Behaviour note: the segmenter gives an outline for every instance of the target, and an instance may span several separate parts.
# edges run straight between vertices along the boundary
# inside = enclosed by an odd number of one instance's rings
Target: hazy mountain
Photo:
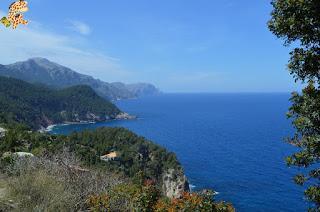
[[[120,90],[124,90],[128,91],[137,97],[146,96],[157,95],[161,93],[154,85],[147,83],[142,83],[126,84],[119,82],[115,82],[110,84]]]
[[[145,96],[156,95],[160,93],[160,92],[154,85],[146,83],[136,83],[134,84],[128,84],[127,87],[128,90],[138,96]]]
[[[33,58],[26,61],[16,63],[8,65],[0,65],[0,76],[8,76],[26,81],[32,83],[39,83],[47,85],[51,87],[58,88],[64,88],[76,85],[88,85],[96,91],[99,95],[103,97],[111,100],[133,98],[141,96],[139,95],[151,94],[155,94],[157,89],[152,85],[146,84],[126,85],[122,83],[108,83],[94,78],[90,76],[78,73],[68,68],[43,58]]]

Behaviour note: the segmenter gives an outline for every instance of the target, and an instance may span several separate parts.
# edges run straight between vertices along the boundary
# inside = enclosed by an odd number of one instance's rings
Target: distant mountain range
[[[146,83],[126,84],[120,82],[110,83],[99,80],[87,75],[81,74],[68,68],[43,58],[33,58],[26,61],[16,63],[8,65],[0,65],[0,76],[5,76],[20,79],[32,83],[44,84],[53,88],[65,88],[77,85],[88,85],[100,96],[107,99],[112,100],[135,98],[147,95],[158,95],[160,92],[154,85]]]

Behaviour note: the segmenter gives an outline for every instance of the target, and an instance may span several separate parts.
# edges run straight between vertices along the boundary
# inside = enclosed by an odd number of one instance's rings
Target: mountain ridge
[[[154,85],[147,83],[142,83],[128,84],[116,82],[114,83],[109,83],[85,74],[81,74],[69,68],[41,57],[37,57],[35,58],[31,58],[27,60],[7,65],[0,65],[0,76],[5,76],[20,79],[32,83],[43,84],[53,88],[59,88],[59,89],[77,85],[88,85],[100,96],[109,100],[114,100],[134,98],[147,95],[155,95],[161,93]]]

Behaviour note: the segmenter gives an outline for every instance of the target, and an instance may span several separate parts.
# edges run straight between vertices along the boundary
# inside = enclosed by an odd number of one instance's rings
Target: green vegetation
[[[36,133],[25,131],[20,128],[9,129],[0,145],[0,154],[8,151],[17,152],[31,152],[38,156],[46,155],[49,153],[60,153],[64,148],[68,148],[70,152],[73,152],[87,167],[102,167],[111,171],[124,174],[129,177],[135,177],[135,173],[143,172],[145,177],[159,181],[161,174],[168,169],[182,170],[181,166],[178,161],[174,153],[167,152],[165,149],[143,138],[136,135],[127,129],[121,128],[101,128],[94,131],[86,131],[78,133],[74,133],[69,136],[59,136]],[[118,157],[114,160],[106,162],[100,159],[100,156],[113,151],[117,151]]]
[[[77,211],[86,208],[86,201],[89,196],[98,193],[102,193],[123,182],[123,178],[116,175],[107,173],[97,170],[92,170],[80,169],[80,164],[71,152],[64,151],[58,154],[55,154],[53,158],[49,157],[25,158],[15,158],[11,156],[11,162],[2,168],[7,177],[5,179],[6,185],[4,198],[0,198],[0,209],[4,210],[29,211]],[[2,160],[10,157],[6,155]],[[13,200],[12,204],[7,200]]]
[[[179,198],[175,198],[171,199],[162,197],[156,187],[149,181],[145,181],[143,185],[127,184],[120,184],[114,187],[110,192],[99,195],[93,195],[88,198],[87,203],[89,210],[94,211],[132,211],[155,212],[178,212],[182,211],[191,212],[195,211],[206,212],[234,212],[235,210],[232,205],[224,202],[215,202],[213,196],[213,192],[195,193],[186,192]]]
[[[320,175],[319,163],[320,159],[320,68],[320,0],[273,0],[272,3],[274,9],[272,13],[272,18],[269,23],[270,30],[278,37],[284,39],[286,45],[292,44],[295,48],[290,52],[291,57],[289,62],[288,69],[296,81],[300,81],[308,83],[301,93],[293,93],[291,100],[293,104],[290,109],[288,115],[293,121],[296,132],[294,136],[287,141],[300,149],[300,151],[287,158],[288,165],[307,169],[295,177],[295,182],[300,185],[304,185],[308,181],[308,188],[305,192],[306,198],[316,204],[314,210],[320,211],[320,187],[319,183]]]
[[[120,111],[116,106],[100,97],[88,86],[76,86],[61,90],[52,90],[43,86],[33,85],[17,79],[2,77],[0,77],[0,123],[11,124],[19,123],[27,125],[34,129],[38,129],[55,123],[86,121],[103,121],[116,116]]]
[[[0,197],[3,206],[0,210],[34,210],[63,211],[78,210],[101,211],[234,211],[232,206],[223,202],[218,203],[214,201],[212,193],[190,193],[186,191],[178,198],[169,199],[162,191],[162,174],[168,169],[173,169],[177,171],[182,171],[181,166],[173,153],[168,152],[163,148],[148,141],[123,128],[101,128],[94,131],[86,131],[68,136],[58,136],[28,131],[20,125],[7,130],[5,137],[0,138],[0,152],[2,156],[0,169],[6,180],[6,192],[5,199]],[[111,161],[101,161],[99,156],[112,151],[118,152],[117,159]],[[32,152],[36,157],[16,157],[13,152]],[[5,201],[9,199],[14,202]]]
[[[146,211],[154,212],[189,211],[219,211],[234,212],[233,207],[229,204],[222,202],[215,202],[212,193],[190,193],[186,192],[179,198],[170,199],[162,196],[161,193],[152,181],[145,180],[143,184],[135,184],[130,182],[111,173],[102,172],[93,170],[79,171],[71,168],[70,164],[74,164],[73,160],[64,160],[65,155],[61,155],[55,159],[63,160],[63,165],[51,161],[43,158],[35,158],[19,159],[16,163],[9,167],[10,175],[6,180],[6,191],[5,198],[13,201],[7,201],[0,198],[0,210],[11,211],[94,211]]]
[[[169,152],[163,148],[123,128],[101,128],[94,131],[84,131],[66,136],[41,133],[33,130],[56,123],[87,121],[102,121],[114,118],[120,113],[116,106],[100,97],[88,86],[76,86],[60,90],[53,90],[43,86],[30,84],[13,78],[0,77],[0,123],[6,130],[0,138],[0,211],[136,211],[234,211],[232,206],[223,202],[215,203],[212,193],[189,193],[188,186],[183,170],[174,153]],[[173,199],[168,198],[173,195]]]
[[[70,150],[76,152],[77,156],[88,164],[97,164],[101,163],[99,156],[103,155],[110,152],[117,151],[118,156],[115,160],[107,162],[103,162],[103,166],[107,166],[111,170],[123,172],[126,176],[133,177],[141,171],[144,173],[145,177],[159,181],[160,177],[165,170],[171,169],[180,170],[182,169],[174,153],[167,152],[165,149],[143,138],[136,135],[130,131],[124,128],[101,128],[94,131],[85,131],[78,133],[74,133],[64,139],[66,144]]]

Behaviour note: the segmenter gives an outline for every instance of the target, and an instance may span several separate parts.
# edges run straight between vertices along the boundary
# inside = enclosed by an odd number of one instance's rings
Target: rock
[[[3,159],[7,159],[11,160],[11,159],[15,160],[26,159],[31,158],[35,158],[35,157],[32,153],[24,152],[7,152],[3,153],[1,158]]]
[[[12,156],[15,156],[19,158],[20,158],[34,157],[35,156],[31,153],[23,152],[16,152],[12,154],[14,155]]]
[[[87,112],[86,117],[88,121],[103,121],[103,119],[99,118],[101,117],[91,112]],[[79,120],[75,120],[79,122],[80,122],[79,118],[76,118]]]
[[[126,85],[126,88],[136,96],[139,97],[148,96],[152,96],[159,95],[161,93],[160,90],[153,85],[149,83],[136,83],[134,84],[130,84]]]
[[[121,114],[116,115],[115,119],[127,120],[131,120],[136,118],[137,117],[124,112],[119,113]]]
[[[186,192],[190,191],[188,181],[182,170],[178,170],[170,169],[163,174],[162,179],[162,190],[165,195],[169,198],[179,198],[184,193],[182,192]]]
[[[6,130],[5,129],[0,127],[0,138],[4,137],[5,136]]]

